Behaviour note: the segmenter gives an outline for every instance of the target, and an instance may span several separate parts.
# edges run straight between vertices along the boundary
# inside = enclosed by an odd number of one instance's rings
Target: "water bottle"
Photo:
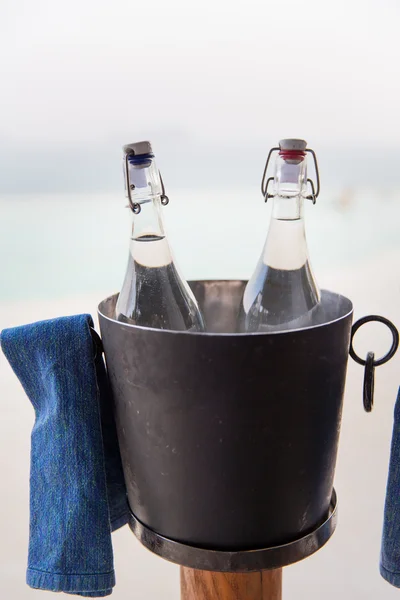
[[[279,147],[271,149],[265,167],[261,188],[266,201],[273,197],[273,208],[266,241],[256,268],[245,289],[238,319],[238,332],[270,332],[301,328],[315,325],[323,321],[323,312],[320,301],[321,295],[311,267],[306,240],[304,217],[304,199],[316,200],[320,190],[318,169],[315,153],[307,147],[307,143],[300,139],[285,139],[280,141]],[[317,192],[312,180],[307,178],[307,156],[309,152],[313,155],[317,179]],[[278,152],[275,162],[274,176],[266,179],[268,164],[274,151]],[[307,193],[308,183],[311,187],[311,194]]]
[[[197,303],[191,289],[180,273],[172,254],[171,248],[167,238],[163,218],[163,208],[168,202],[161,177],[156,165],[154,156],[150,142],[144,141],[124,146],[124,157],[123,162],[127,196],[133,216],[132,233],[127,268],[123,284],[116,305],[116,319],[126,323],[154,328],[173,330],[204,331],[204,322]]]

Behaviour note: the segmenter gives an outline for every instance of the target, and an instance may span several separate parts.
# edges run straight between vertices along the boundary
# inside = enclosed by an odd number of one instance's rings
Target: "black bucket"
[[[112,319],[117,295],[104,300],[99,307],[100,326],[108,371],[114,397],[117,428],[134,529],[143,529],[160,540],[199,549],[227,553],[243,552],[288,545],[313,533],[328,521],[332,508],[333,484],[352,322],[353,307],[349,299],[328,291],[321,292],[327,320],[323,325],[287,332],[241,334],[223,333],[233,329],[245,281],[200,281],[190,283],[203,312],[209,333],[172,332],[123,324]],[[207,568],[193,561],[187,560],[184,565]],[[286,558],[277,560],[286,564],[291,561]],[[182,558],[167,557],[182,563]]]

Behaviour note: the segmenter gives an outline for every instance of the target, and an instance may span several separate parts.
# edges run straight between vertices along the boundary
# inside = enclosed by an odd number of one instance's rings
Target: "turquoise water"
[[[123,194],[104,195],[89,194],[20,195],[0,196],[0,252],[1,264],[0,301],[51,298],[100,292],[113,293],[120,288],[126,264],[130,230],[130,215]],[[271,207],[265,204],[256,188],[242,191],[233,190],[222,193],[182,191],[170,195],[171,201],[164,211],[170,240],[178,263],[186,278],[246,278],[251,274],[260,253],[266,235]],[[314,207],[309,201],[306,206],[307,236],[312,263],[317,276],[324,269],[365,260],[391,248],[399,248],[400,196],[396,190],[390,190],[383,195],[371,190],[360,190],[346,195],[324,190]]]

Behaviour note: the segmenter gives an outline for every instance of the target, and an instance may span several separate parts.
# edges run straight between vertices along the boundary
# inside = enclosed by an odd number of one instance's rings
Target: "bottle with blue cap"
[[[204,331],[204,322],[197,303],[189,286],[180,273],[172,254],[171,248],[167,238],[162,213],[163,207],[168,201],[160,174],[156,166],[155,159],[150,142],[144,141],[124,146],[124,168],[126,192],[133,215],[133,222],[128,263],[123,285],[116,304],[116,319],[126,323],[154,328],[184,331]]]
[[[261,188],[266,202],[271,197],[273,201],[272,215],[265,244],[256,268],[245,289],[238,319],[238,332],[270,332],[302,328],[315,325],[323,320],[319,289],[311,267],[306,239],[304,216],[304,199],[311,199],[314,203],[320,191],[318,167],[314,151],[308,148],[306,141],[299,139],[285,139],[280,141],[279,146],[270,150],[264,172]],[[313,156],[317,180],[317,190],[312,180],[307,178],[307,153]],[[278,153],[276,157],[274,175],[267,179],[267,170],[270,159],[274,152]],[[310,194],[307,190],[310,185]]]

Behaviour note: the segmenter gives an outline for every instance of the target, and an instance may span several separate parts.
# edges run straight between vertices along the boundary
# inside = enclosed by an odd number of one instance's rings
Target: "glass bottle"
[[[292,139],[284,139],[279,144],[274,175],[267,183],[273,179],[273,193],[269,194],[264,190],[266,199],[273,196],[273,206],[269,229],[264,247],[256,268],[244,291],[238,322],[238,331],[243,332],[268,332],[307,327],[318,323],[322,318],[322,312],[320,308],[320,292],[311,268],[306,239],[304,217],[304,200],[307,196],[307,144],[304,140]],[[319,191],[319,177],[317,191],[310,197],[314,200]]]
[[[127,268],[122,288],[116,304],[116,320],[132,324],[154,328],[174,330],[204,331],[204,322],[195,298],[187,283],[182,277],[173,258],[172,252],[166,235],[161,206],[168,203],[150,142],[144,141],[124,146],[124,165],[126,189],[133,215],[132,233]]]

